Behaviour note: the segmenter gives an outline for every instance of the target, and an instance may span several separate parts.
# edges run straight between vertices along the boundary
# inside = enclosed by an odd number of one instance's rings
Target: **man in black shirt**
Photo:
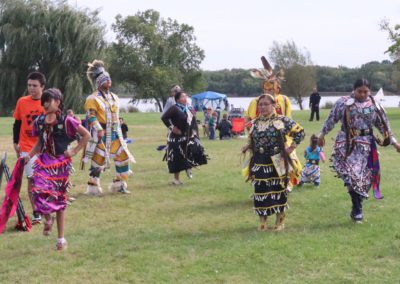
[[[318,92],[316,87],[315,89],[314,87],[313,92],[310,96],[309,105],[311,112],[310,121],[313,121],[314,117],[314,113],[316,113],[316,120],[319,121],[319,105],[321,98],[320,94]]]

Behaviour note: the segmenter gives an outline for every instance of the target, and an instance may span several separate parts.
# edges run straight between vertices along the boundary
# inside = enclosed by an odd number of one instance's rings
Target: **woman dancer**
[[[275,110],[275,98],[271,95],[265,94],[260,96],[257,103],[260,114],[257,118],[253,120],[249,135],[249,143],[242,148],[242,152],[251,151],[251,156],[249,167],[248,179],[254,184],[254,209],[260,219],[259,231],[263,231],[267,230],[267,217],[276,214],[276,220],[274,230],[279,231],[284,229],[285,212],[288,206],[287,201],[287,189],[293,162],[290,155],[304,138],[305,134],[303,128],[298,124],[289,118],[284,116],[278,115]],[[284,146],[288,135],[293,140],[290,146]]]
[[[352,209],[350,214],[351,219],[357,223],[361,223],[363,219],[362,204],[363,200],[369,196],[368,193],[372,185],[377,199],[382,198],[379,189],[380,172],[378,155],[376,142],[382,146],[387,146],[391,144],[395,147],[397,151],[400,151],[400,144],[396,141],[390,128],[388,120],[384,110],[374,99],[371,95],[369,82],[365,79],[358,79],[354,84],[352,95],[340,98],[335,104],[326,120],[320,133],[318,142],[320,146],[324,146],[324,136],[332,130],[337,122],[341,122],[342,126],[336,137],[332,155],[333,167],[338,175],[344,182],[352,201]],[[383,140],[374,136],[373,126],[383,135]]]

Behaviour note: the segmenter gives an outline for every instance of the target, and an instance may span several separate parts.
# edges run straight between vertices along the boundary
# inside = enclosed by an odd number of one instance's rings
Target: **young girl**
[[[64,213],[67,203],[67,189],[69,186],[69,174],[73,170],[71,157],[75,156],[89,140],[90,136],[89,132],[81,126],[79,122],[73,118],[62,114],[63,104],[62,105],[63,97],[61,93],[58,89],[52,88],[45,91],[40,99],[45,113],[40,116],[35,120],[33,128],[33,135],[38,136],[38,141],[29,154],[30,158],[39,152],[39,154],[33,166],[34,171],[32,179],[32,187],[31,191],[35,205],[39,213],[43,215],[45,219],[43,233],[46,237],[51,233],[53,222],[52,212],[56,212],[57,228],[58,229],[57,250],[64,250],[68,244],[64,238]],[[75,148],[68,149],[68,145],[76,139],[76,133],[81,136],[79,143]],[[30,159],[27,157],[26,162]]]
[[[301,182],[300,180],[299,186],[301,186],[305,183],[313,183],[317,188],[320,183],[320,174],[319,161],[325,162],[325,157],[323,153],[322,148],[318,147],[317,142],[318,144],[318,137],[313,134],[310,139],[310,146],[306,148],[305,153],[304,151],[304,156],[306,160],[306,164],[302,171]]]
[[[209,131],[209,140],[214,140],[215,138],[215,132],[217,121],[218,114],[215,112],[213,112],[209,120],[209,125],[208,123]]]
[[[324,138],[334,127],[336,123],[341,122],[342,125],[338,133],[333,147],[332,158],[332,165],[337,174],[343,181],[351,198],[352,206],[350,217],[355,223],[362,223],[363,219],[363,215],[362,204],[364,199],[368,198],[371,187],[373,188],[375,198],[380,199],[382,198],[379,185],[380,179],[380,168],[377,144],[381,146],[386,146],[393,145],[397,152],[400,152],[400,145],[395,138],[384,110],[379,103],[375,101],[370,91],[370,83],[365,79],[358,79],[354,84],[352,95],[340,98],[334,105],[321,130],[318,143],[320,147],[324,145]]]

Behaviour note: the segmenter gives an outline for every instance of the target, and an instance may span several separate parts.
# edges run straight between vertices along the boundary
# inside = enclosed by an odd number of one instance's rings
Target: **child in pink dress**
[[[32,191],[33,200],[38,211],[45,219],[43,234],[47,236],[51,233],[53,222],[52,213],[56,212],[57,227],[58,231],[57,250],[62,250],[66,248],[67,243],[64,237],[64,221],[65,211],[67,204],[67,190],[69,186],[69,175],[73,169],[71,158],[77,154],[87,142],[90,137],[89,132],[76,120],[73,117],[62,115],[63,103],[63,97],[61,93],[58,89],[53,88],[45,91],[40,99],[45,112],[35,120],[32,134],[39,137],[37,144],[34,146],[25,160],[27,161],[36,154],[39,154],[33,166],[34,172],[32,179]],[[68,149],[69,144],[76,139],[76,134],[80,134],[81,138],[78,144],[75,148]]]

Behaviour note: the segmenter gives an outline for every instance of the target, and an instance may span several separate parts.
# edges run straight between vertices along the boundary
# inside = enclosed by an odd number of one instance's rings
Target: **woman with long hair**
[[[287,117],[277,114],[275,108],[276,100],[271,94],[264,94],[259,97],[257,103],[260,114],[251,122],[251,126],[248,144],[242,148],[242,154],[250,150],[251,156],[248,168],[248,173],[247,180],[251,181],[254,187],[254,209],[260,219],[259,231],[267,231],[267,217],[276,214],[276,219],[274,230],[279,231],[284,229],[285,212],[288,207],[287,198],[289,181],[293,166],[291,154],[304,138],[305,134],[303,129],[298,123]],[[288,147],[286,143],[287,136],[292,138],[292,142]]]
[[[377,199],[382,198],[379,188],[380,172],[378,155],[376,143],[382,146],[387,146],[391,144],[395,147],[397,151],[400,151],[400,145],[393,136],[385,111],[374,99],[371,95],[369,82],[365,79],[358,79],[354,84],[353,91],[350,96],[346,96],[341,98],[336,102],[324,124],[319,135],[319,145],[324,146],[324,136],[328,134],[334,127],[336,123],[341,122],[341,128],[337,134],[333,149],[332,157],[333,167],[337,174],[337,176],[343,180],[352,201],[352,209],[350,213],[351,219],[357,223],[361,223],[363,219],[362,204],[363,200],[369,196],[369,191],[372,185],[374,190],[374,194]],[[378,138],[374,133],[374,127],[384,138]]]

